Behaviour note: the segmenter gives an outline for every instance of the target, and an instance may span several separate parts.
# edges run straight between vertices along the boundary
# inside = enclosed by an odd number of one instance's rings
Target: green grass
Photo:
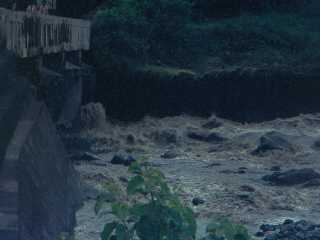
[[[143,67],[140,70],[147,72],[155,73],[156,74],[160,76],[167,76],[174,77],[182,74],[189,75],[193,75],[197,74],[193,71],[189,69],[176,68],[170,67],[159,66],[153,65],[147,65]]]

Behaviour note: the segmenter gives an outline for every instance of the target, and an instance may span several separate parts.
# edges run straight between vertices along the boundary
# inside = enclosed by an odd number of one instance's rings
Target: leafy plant
[[[232,222],[225,218],[220,218],[222,219],[217,219],[207,226],[207,230],[208,236],[203,239],[204,240],[250,240],[252,239],[248,232],[248,230],[242,225],[232,223]]]
[[[172,192],[167,183],[164,174],[158,170],[151,167],[147,164],[138,162],[131,165],[128,170],[134,175],[128,183],[126,191],[128,201],[118,201],[112,203],[112,213],[118,220],[106,224],[101,235],[102,240],[116,239],[117,240],[129,240],[133,239],[150,240],[190,240],[195,239],[196,229],[196,223],[193,211],[189,208],[183,205],[176,194]],[[97,202],[99,213],[103,199]]]

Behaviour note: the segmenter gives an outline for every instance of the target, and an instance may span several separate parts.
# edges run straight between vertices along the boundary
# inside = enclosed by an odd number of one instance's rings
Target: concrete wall
[[[16,136],[17,138],[21,137],[19,131],[23,134],[26,128],[30,128],[28,132],[21,148],[19,159],[19,171],[18,175],[19,185],[19,231],[21,240],[55,240],[60,233],[72,231],[75,224],[75,209],[80,206],[79,184],[76,172],[73,168],[71,161],[67,157],[66,152],[60,139],[46,107],[43,103],[33,102],[27,110],[17,129]]]

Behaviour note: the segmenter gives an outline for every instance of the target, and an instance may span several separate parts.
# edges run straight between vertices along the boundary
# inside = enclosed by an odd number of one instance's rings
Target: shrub
[[[191,209],[183,205],[176,194],[174,194],[166,183],[164,175],[159,171],[148,166],[148,164],[135,163],[130,166],[129,170],[133,175],[128,184],[126,194],[129,202],[120,202],[118,198],[117,201],[112,203],[112,212],[117,218],[117,220],[106,224],[101,235],[102,240],[116,239],[119,240],[129,240],[138,238],[142,240],[190,240],[195,239],[196,229],[196,223],[193,212]],[[96,210],[98,213],[102,207],[104,202],[110,200],[102,197],[97,201]],[[121,191],[114,187],[110,190],[118,195]]]
[[[248,232],[248,231],[244,226],[237,224],[232,223],[232,222],[225,218],[221,218],[213,221],[212,223],[207,226],[207,230],[208,236],[207,236],[201,240],[250,240],[252,239]]]

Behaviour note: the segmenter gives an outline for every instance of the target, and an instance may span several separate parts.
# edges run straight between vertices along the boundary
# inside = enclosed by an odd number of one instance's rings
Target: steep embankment
[[[218,18],[195,17],[196,10],[184,1],[174,1],[170,4],[165,1],[157,3],[136,5],[130,1],[126,2],[119,0],[117,4],[99,12],[94,19],[93,58],[98,70],[98,86],[95,99],[104,104],[108,115],[124,120],[136,120],[146,115],[160,116],[177,115],[184,113],[203,116],[213,113],[239,121],[258,121],[303,113],[316,112],[320,110],[318,105],[320,85],[319,81],[320,71],[317,63],[319,59],[319,39],[320,35],[318,10],[320,5],[317,1],[307,1],[299,10],[291,11],[294,6],[286,1],[273,1],[276,7],[271,11],[264,4],[258,12],[252,10],[254,14],[240,11],[242,7],[237,5],[238,9],[231,17]],[[216,1],[231,6],[233,1]],[[123,9],[131,9],[130,14]],[[285,10],[280,5],[291,10]],[[161,6],[160,11],[156,6]],[[204,5],[209,2],[203,1]]]
[[[127,120],[136,120],[146,115],[162,116],[177,115],[183,113],[203,116],[207,116],[214,112],[219,115],[239,121],[260,121],[280,117],[291,116],[301,113],[320,112],[320,106],[316,103],[320,101],[319,93],[320,89],[320,72],[318,68],[313,67],[297,69],[279,66],[277,67],[255,68],[237,67],[216,70],[206,74],[198,75],[189,71],[165,68],[147,68],[130,74],[125,72],[121,75],[103,82],[98,91],[99,100],[105,104],[108,115]]]

